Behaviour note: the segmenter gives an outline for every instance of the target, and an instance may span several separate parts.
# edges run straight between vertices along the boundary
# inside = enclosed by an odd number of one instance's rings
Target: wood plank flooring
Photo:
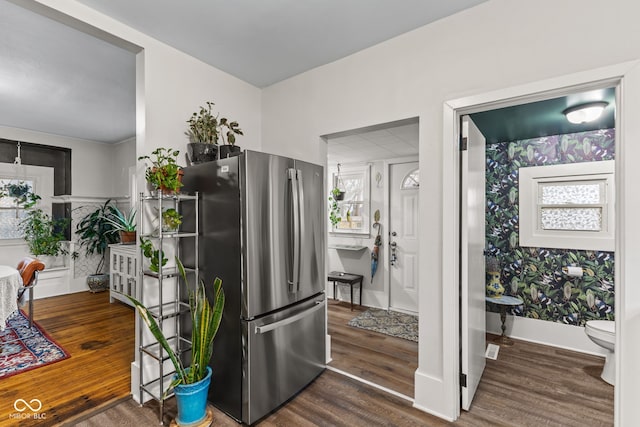
[[[332,360],[330,366],[357,376],[410,397],[414,397],[414,373],[418,366],[418,343],[400,338],[348,326],[348,322],[367,308],[354,306],[354,311],[350,311],[350,303],[328,300],[328,332],[331,337],[331,350]]]
[[[16,420],[11,420],[8,415],[17,412],[13,407],[14,400],[21,398],[27,401],[36,398],[42,402],[41,414],[45,414],[46,418],[39,420],[23,420],[24,425],[48,426],[57,424],[87,410],[91,410],[130,395],[130,364],[134,357],[134,311],[129,307],[119,303],[109,304],[109,292],[95,293],[83,292],[64,296],[47,298],[34,301],[34,320],[72,356],[67,359],[56,363],[0,380],[0,425],[16,425]]]
[[[315,381],[279,410],[257,424],[262,427],[281,426],[480,426],[613,426],[613,388],[598,378],[604,360],[600,358],[519,341],[512,347],[502,347],[497,361],[487,360],[487,367],[470,412],[463,412],[458,420],[452,424],[415,409],[407,401],[331,371],[326,371]],[[157,406],[153,401],[141,408],[128,398],[130,390],[130,363],[134,355],[133,310],[119,303],[109,304],[107,293],[96,294],[82,293],[36,301],[36,320],[72,354],[71,358],[52,365],[0,380],[0,425],[129,426],[141,427],[157,425]],[[42,400],[47,418],[43,420],[17,422],[8,419],[8,414],[14,412],[13,401],[18,398],[38,398]],[[365,350],[344,351],[344,366],[358,367],[358,363],[366,363]],[[236,422],[216,410],[215,426],[238,426]],[[166,416],[167,424],[176,413],[170,401]],[[348,320],[353,316],[350,312],[344,316]],[[378,377],[390,377],[383,371]]]

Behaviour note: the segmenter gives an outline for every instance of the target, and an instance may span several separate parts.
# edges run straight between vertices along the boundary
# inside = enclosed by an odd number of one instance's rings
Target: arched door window
[[[401,189],[404,190],[411,189],[415,189],[419,188],[419,169],[415,169],[407,174],[402,181]]]

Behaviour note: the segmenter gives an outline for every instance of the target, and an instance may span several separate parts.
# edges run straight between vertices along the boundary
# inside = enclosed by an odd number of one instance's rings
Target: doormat
[[[70,357],[68,353],[58,344],[34,321],[33,328],[29,328],[29,321],[24,312],[20,310],[8,319],[4,330],[0,332],[0,378],[4,378],[54,363]]]
[[[349,326],[360,328],[416,342],[418,342],[418,317],[414,315],[380,309],[370,308],[348,322]]]

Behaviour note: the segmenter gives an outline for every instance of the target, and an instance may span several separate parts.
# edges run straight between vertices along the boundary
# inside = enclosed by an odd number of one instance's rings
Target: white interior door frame
[[[390,215],[390,187],[389,183],[390,179],[390,170],[392,165],[397,164],[413,162],[418,162],[418,156],[409,156],[385,160],[383,163],[383,201],[382,224],[383,227],[382,236],[383,243],[381,252],[383,260],[379,260],[379,265],[384,265],[384,290],[386,297],[386,309],[390,309],[390,266],[389,247]]]
[[[632,339],[632,331],[640,330],[640,291],[624,284],[637,282],[640,278],[630,267],[640,262],[640,244],[633,242],[633,237],[625,240],[623,232],[636,238],[640,235],[640,225],[633,221],[633,212],[640,208],[640,200],[632,194],[632,183],[640,177],[640,172],[634,172],[631,162],[626,168],[624,164],[640,157],[640,148],[636,142],[640,137],[640,125],[633,120],[640,112],[640,100],[637,95],[640,91],[640,60],[623,63],[536,82],[445,102],[443,108],[442,249],[443,306],[450,308],[443,311],[443,375],[445,398],[455,420],[460,414],[459,376],[460,372],[459,307],[460,259],[459,255],[460,205],[460,153],[458,148],[460,119],[463,115],[566,95],[570,93],[606,87],[616,87],[616,225],[616,263],[615,267],[616,287],[615,303],[616,311],[616,391],[614,401],[615,425],[632,425],[640,414],[640,409],[633,402],[635,387],[640,378],[640,369],[636,362],[640,355],[640,343]]]

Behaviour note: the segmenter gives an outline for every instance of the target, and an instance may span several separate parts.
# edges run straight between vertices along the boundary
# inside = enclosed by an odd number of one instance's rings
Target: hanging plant
[[[331,222],[333,227],[335,227],[340,223],[342,219],[340,215],[341,214],[337,199],[335,198],[335,194],[332,190],[332,192],[328,199],[329,203],[329,218]]]

